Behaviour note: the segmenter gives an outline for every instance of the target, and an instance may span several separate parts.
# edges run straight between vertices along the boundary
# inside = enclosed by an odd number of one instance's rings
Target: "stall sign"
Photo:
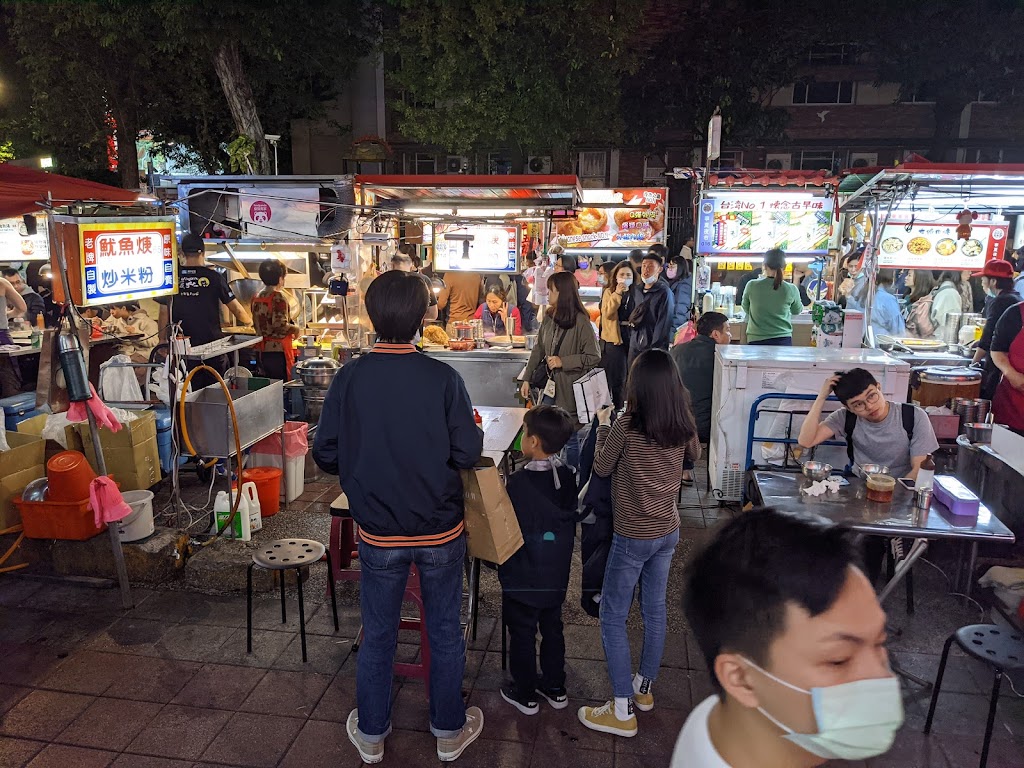
[[[555,221],[550,245],[559,245],[565,248],[597,248],[646,249],[652,245],[665,243],[666,212],[668,192],[667,188],[583,189],[582,206],[576,213],[575,218]],[[613,207],[617,204],[626,207]]]
[[[879,267],[893,268],[959,270],[981,270],[987,261],[1000,258],[1005,247],[1008,234],[1008,225],[1004,222],[977,222],[972,224],[971,238],[959,240],[956,233],[958,222],[954,220],[936,223],[916,223],[908,230],[909,221],[889,221],[882,231],[877,254]]]
[[[317,224],[320,214],[320,191],[317,187],[299,188],[278,186],[265,188],[253,187],[240,189],[239,209],[247,236],[281,240],[293,239],[297,237],[318,238]]]
[[[833,227],[833,202],[832,198],[806,193],[774,193],[750,192],[734,194],[717,194],[706,197],[700,202],[697,240],[698,252],[704,254],[761,254],[770,249],[779,248],[788,253],[825,255],[833,244],[837,228]]]
[[[35,235],[29,235],[22,216],[0,220],[0,262],[6,263],[32,261],[49,261],[49,240],[45,215],[40,214],[35,216],[37,227]]]
[[[472,225],[470,226],[449,228],[442,231],[439,227],[434,236],[434,270],[440,272],[454,271],[515,273],[517,269],[519,236],[519,228],[514,226],[505,227],[500,226]]]
[[[137,222],[81,222],[79,226],[83,291],[82,303],[87,306],[109,303],[116,300],[128,301],[174,294],[177,288],[175,224],[173,219],[141,219]]]

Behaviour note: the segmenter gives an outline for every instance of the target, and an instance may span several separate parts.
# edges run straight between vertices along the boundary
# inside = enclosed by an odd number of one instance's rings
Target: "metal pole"
[[[122,545],[116,525],[108,525],[108,531],[122,599],[122,606],[126,611],[134,607],[125,563]],[[51,198],[51,207],[48,213],[48,227],[51,243],[55,248],[60,269],[59,270],[66,303],[71,304],[72,298],[67,273],[67,263],[62,239],[56,237]],[[91,409],[86,410],[94,453],[96,458],[98,476],[108,475],[97,423]],[[77,334],[75,311],[67,312],[69,330],[73,335]]]

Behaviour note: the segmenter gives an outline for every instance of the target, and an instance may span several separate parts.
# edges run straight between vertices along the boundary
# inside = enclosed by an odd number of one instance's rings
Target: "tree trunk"
[[[936,100],[933,110],[935,125],[931,145],[927,154],[929,160],[936,162],[949,162],[956,159],[949,156],[955,141],[959,136],[962,114],[968,103],[964,98],[939,95]]]
[[[117,145],[117,160],[120,185],[126,189],[137,189],[140,184],[140,177],[136,142],[139,132],[138,126],[124,112],[114,112],[115,134]]]
[[[258,175],[268,175],[272,173],[269,146],[264,137],[264,132],[247,76],[242,64],[237,42],[233,40],[227,40],[219,47],[214,56],[215,70],[226,98],[236,129],[240,135],[248,136],[256,145],[256,153],[251,159],[254,173]]]

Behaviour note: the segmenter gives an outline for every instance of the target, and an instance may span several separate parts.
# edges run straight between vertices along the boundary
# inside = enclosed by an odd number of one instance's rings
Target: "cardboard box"
[[[47,462],[52,456],[65,450],[73,450],[82,451],[82,441],[74,425],[66,425],[65,432],[66,448],[56,441],[51,439],[45,440],[45,458]],[[41,437],[47,420],[53,414],[42,414],[18,423],[18,434],[23,434]]]
[[[161,480],[159,453],[156,434],[156,420],[154,411],[134,411],[138,418],[124,425],[120,431],[115,433],[100,426],[100,440],[107,471],[119,485],[121,491],[146,490]],[[85,422],[73,425],[84,447],[84,452],[94,470],[98,471],[89,424]]]
[[[492,460],[484,457],[475,468],[461,471],[464,489],[465,509],[465,526],[468,552],[473,557],[501,565],[523,546],[524,541],[516,514],[503,482]]]
[[[11,502],[13,498],[19,497],[26,486],[32,481],[45,476],[44,441],[37,436],[11,432],[6,435],[11,450],[0,452],[0,531],[21,523],[20,514]]]

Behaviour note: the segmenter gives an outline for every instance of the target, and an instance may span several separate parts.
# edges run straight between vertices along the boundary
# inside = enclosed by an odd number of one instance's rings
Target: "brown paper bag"
[[[38,371],[36,391],[36,407],[48,405],[52,413],[66,412],[69,407],[69,400],[58,353],[58,329],[45,329],[43,333]],[[82,347],[86,370],[89,371],[89,349],[90,331],[88,327],[81,326],[76,329]]]
[[[483,457],[477,467],[461,471],[464,489],[465,507],[465,525],[468,551],[471,556],[501,565],[523,546],[524,541],[513,506],[500,476],[492,460]]]

